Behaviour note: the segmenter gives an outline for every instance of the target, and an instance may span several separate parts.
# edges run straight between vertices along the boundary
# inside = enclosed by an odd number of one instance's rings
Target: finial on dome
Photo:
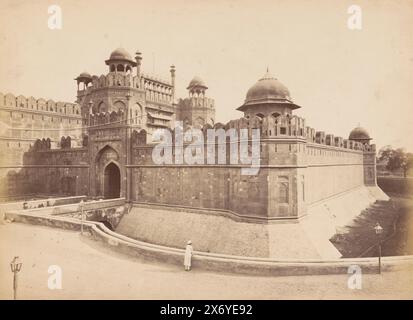
[[[349,136],[349,140],[363,141],[367,141],[371,140],[369,133],[363,128],[359,126],[361,125],[359,123],[358,126],[351,131]]]
[[[267,66],[265,75],[259,80],[272,79],[277,79],[270,73],[269,68],[268,66]]]

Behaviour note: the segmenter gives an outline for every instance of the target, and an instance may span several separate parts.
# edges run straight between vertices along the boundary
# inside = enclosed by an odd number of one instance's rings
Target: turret
[[[300,108],[300,106],[294,103],[291,99],[289,89],[277,79],[269,73],[268,68],[266,74],[255,84],[248,90],[244,104],[236,109],[245,113],[244,116],[252,118],[255,116],[263,117],[269,115],[292,115],[292,110]]]
[[[131,73],[133,67],[137,66],[137,62],[134,61],[130,55],[126,50],[122,48],[118,48],[112,52],[109,59],[104,62],[109,66],[109,72],[113,72],[118,73],[118,72]]]
[[[174,65],[171,65],[170,70],[171,76],[172,92],[172,103],[176,102],[175,101],[175,70],[176,72],[175,67]]]
[[[196,96],[200,96],[205,97],[205,92],[208,88],[200,77],[196,76],[190,81],[190,82],[187,88],[189,92],[189,96],[191,97]]]
[[[363,128],[359,126],[350,131],[349,140],[360,142],[363,144],[369,144],[371,139],[368,132]]]
[[[137,73],[136,73],[138,81],[138,83],[140,82],[141,72],[141,63],[142,59],[141,52],[137,51],[136,54],[135,58],[136,62]]]
[[[214,125],[215,121],[215,111],[214,100],[207,97],[205,93],[208,88],[204,82],[199,76],[195,76],[190,82],[187,88],[189,97],[184,99],[180,99],[177,105],[177,120],[184,122],[184,126],[192,126],[198,128],[202,128],[205,124]]]
[[[79,76],[74,79],[75,80],[77,81],[77,88],[78,92],[80,88],[79,85],[82,84],[83,84],[83,86],[82,90],[85,90],[88,86],[89,82],[90,84],[92,80],[92,76],[87,72],[82,72]]]

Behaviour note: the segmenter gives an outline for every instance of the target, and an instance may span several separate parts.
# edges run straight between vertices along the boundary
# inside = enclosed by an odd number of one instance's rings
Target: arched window
[[[304,175],[301,176],[302,193],[302,201],[305,201],[305,186]]]
[[[117,101],[113,104],[115,110],[119,112],[119,111],[123,110],[122,111],[126,110],[126,106],[125,103],[119,100]]]
[[[288,177],[284,176],[282,176],[278,178],[278,199],[280,203],[289,203],[289,186]]]
[[[124,66],[122,64],[118,64],[120,65],[117,65],[117,71],[120,72],[124,72]]]
[[[99,113],[108,111],[107,110],[106,105],[103,101],[99,103],[97,111]]]
[[[287,203],[289,202],[288,195],[288,184],[287,182],[283,182],[279,184],[279,202],[282,203]]]

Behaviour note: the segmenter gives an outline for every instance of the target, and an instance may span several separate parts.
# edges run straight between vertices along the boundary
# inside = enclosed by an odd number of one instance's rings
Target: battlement
[[[81,90],[78,89],[78,95],[86,94],[93,90],[96,90],[101,88],[114,87],[133,87],[134,81],[136,77],[134,77],[130,74],[110,72],[106,75],[103,74],[99,76],[95,75],[91,76],[91,81]]]
[[[80,111],[80,107],[77,103],[63,102],[56,102],[50,99],[47,100],[42,98],[26,97],[22,95],[16,96],[10,93],[4,94],[0,92],[0,108],[15,108],[31,110],[36,111],[41,111],[50,112],[51,114],[64,115],[69,115],[81,117]]]
[[[260,129],[260,135],[261,139],[273,139],[294,138],[304,140],[311,143],[334,147],[344,149],[365,151],[372,152],[376,152],[376,146],[373,144],[364,144],[360,142],[337,137],[332,134],[327,134],[323,131],[317,131],[314,129],[305,125],[305,119],[294,115],[280,115],[275,118],[273,115],[262,117],[257,116],[248,118],[243,117],[235,120],[231,120],[225,124],[217,122],[212,126],[208,124],[204,125],[201,129],[206,136],[207,129],[222,129],[226,130],[231,129],[237,129],[235,130],[245,129],[249,130],[248,136],[251,137],[251,129]]]
[[[211,108],[211,109],[215,108],[215,100],[211,98],[199,96],[190,96],[192,97],[182,99],[181,97],[178,102],[178,106],[186,108]]]
[[[53,147],[52,142],[53,141],[49,138],[43,138],[41,139],[36,139],[36,140],[33,145],[30,149],[29,151],[35,152],[44,151],[57,150]],[[70,136],[63,136],[60,138],[60,142],[54,147],[58,147],[61,149],[71,149],[72,147],[72,137]]]
[[[90,114],[89,123],[92,126],[97,125],[112,124],[116,123],[121,125],[123,121],[126,120],[126,114],[121,110],[117,111],[107,112],[100,112],[92,114]]]
[[[303,118],[296,116],[292,116],[288,115],[280,115],[276,117],[271,115],[262,118],[262,125],[263,137],[273,137],[288,136],[301,138],[305,138],[305,121]]]
[[[31,147],[31,151],[39,151],[50,150],[51,148],[51,142],[50,138],[45,139],[45,138],[41,139],[37,139],[34,144],[32,148]]]
[[[116,88],[132,88],[144,90],[146,99],[150,101],[163,103],[167,104],[171,104],[173,99],[173,86],[169,82],[152,77],[146,76],[142,76],[139,78],[129,73],[123,73],[111,72],[107,74],[98,76],[95,75],[91,77],[91,81],[81,89],[78,88],[78,95],[82,96],[86,95],[95,90],[111,87]]]

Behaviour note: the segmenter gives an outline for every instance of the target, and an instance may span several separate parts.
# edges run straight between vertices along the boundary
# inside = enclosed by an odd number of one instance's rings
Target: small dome
[[[130,54],[123,48],[118,48],[112,52],[110,56],[110,60],[124,60],[133,61],[133,60]]]
[[[74,79],[78,81],[83,81],[90,82],[92,78],[92,77],[89,73],[85,71],[86,72],[82,72],[79,76]]]
[[[199,87],[207,89],[207,87],[204,82],[200,77],[196,76],[190,81],[190,82],[187,88],[188,89],[194,88],[195,87]]]
[[[369,140],[371,139],[368,133],[364,128],[360,127],[357,127],[351,131],[349,136],[349,140]]]
[[[81,77],[84,78],[92,78],[92,76],[87,72],[82,72],[79,76],[80,79]]]
[[[255,84],[248,90],[245,101],[245,104],[252,102],[256,102],[268,100],[290,100],[290,93],[288,89],[283,84],[270,74],[267,69],[267,73]]]
[[[287,87],[284,85],[269,73],[268,68],[266,74],[253,85],[247,92],[245,100],[243,105],[237,108],[237,110],[242,111],[248,110],[252,107],[262,105],[268,105],[277,106],[282,105],[292,110],[295,109],[302,108],[291,100],[290,93]]]

